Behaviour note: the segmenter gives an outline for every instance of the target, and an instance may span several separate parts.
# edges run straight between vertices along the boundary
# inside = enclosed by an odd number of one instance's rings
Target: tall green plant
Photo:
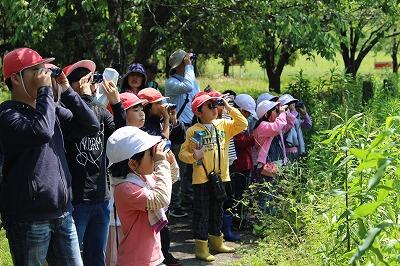
[[[337,242],[331,253],[337,255],[344,253],[344,258],[348,259],[350,264],[364,264],[368,262],[388,265],[400,262],[400,258],[396,254],[400,251],[398,215],[399,205],[399,176],[400,170],[397,170],[399,149],[394,144],[398,139],[398,123],[399,117],[388,117],[385,124],[376,128],[369,127],[372,118],[361,114],[357,114],[347,119],[345,113],[344,122],[328,132],[328,138],[323,142],[329,146],[337,148],[338,152],[333,162],[337,167],[337,172],[341,174],[343,183],[342,191],[335,191],[340,195],[344,195],[345,199],[344,210],[340,213],[335,225],[337,232]],[[342,248],[344,243],[347,248]],[[392,243],[388,247],[387,243]]]

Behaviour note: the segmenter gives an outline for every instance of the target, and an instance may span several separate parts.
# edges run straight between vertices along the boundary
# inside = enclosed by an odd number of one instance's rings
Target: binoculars
[[[50,68],[51,72],[51,77],[54,78],[59,77],[61,75],[62,71],[62,69],[60,68]]]
[[[103,74],[97,73],[97,72],[93,74],[92,79],[92,84],[101,83],[103,80]]]
[[[176,104],[168,103],[167,106],[167,110],[169,111],[173,110],[177,108],[177,105]]]

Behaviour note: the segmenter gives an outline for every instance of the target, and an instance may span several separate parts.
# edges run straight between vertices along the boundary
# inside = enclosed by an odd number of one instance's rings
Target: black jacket
[[[43,87],[38,90],[36,109],[17,101],[6,101],[0,105],[0,149],[4,156],[3,175],[3,181],[0,186],[0,209],[3,221],[33,221],[51,219],[63,217],[72,211],[71,198],[71,175],[66,161],[63,137],[92,135],[99,130],[99,124],[94,114],[81,99],[79,95],[70,88],[60,96],[66,108],[59,106],[54,103],[51,87]]]
[[[82,96],[83,99],[96,116],[101,129],[92,135],[81,138],[65,137],[65,144],[67,155],[67,159],[72,178],[73,205],[84,202],[91,202],[95,203],[102,202],[109,199],[109,191],[107,183],[107,160],[105,147],[108,137],[113,133],[115,129],[125,125],[125,118],[123,109],[121,103],[112,106],[114,115],[114,119],[109,111],[93,102],[93,97],[89,96]]]

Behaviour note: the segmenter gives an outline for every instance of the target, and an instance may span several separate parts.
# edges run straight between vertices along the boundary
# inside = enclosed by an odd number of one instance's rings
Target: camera
[[[178,107],[177,106],[176,104],[168,103],[167,104],[167,110],[170,111],[174,110]]]
[[[168,151],[171,150],[171,141],[167,139],[165,142],[164,151]]]
[[[215,198],[218,202],[223,202],[227,197],[225,187],[219,175],[217,174],[213,171],[212,171],[208,174],[208,178],[210,181],[211,185],[214,192]]]
[[[304,102],[300,100],[295,103],[295,107],[296,109],[300,108],[304,108]]]
[[[197,59],[197,54],[193,53],[190,58],[193,62],[194,61]]]
[[[103,80],[103,74],[97,73],[97,72],[93,74],[92,79],[92,84],[101,83]]]
[[[62,71],[62,69],[60,68],[50,68],[51,72],[51,77],[54,78],[59,77],[61,75]]]
[[[224,106],[224,102],[223,99],[217,99],[216,102],[217,105],[220,106]]]

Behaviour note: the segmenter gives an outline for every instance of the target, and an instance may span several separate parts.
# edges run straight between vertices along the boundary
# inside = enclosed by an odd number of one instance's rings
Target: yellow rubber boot
[[[209,262],[214,261],[215,259],[215,257],[209,253],[208,242],[209,241],[204,240],[200,240],[196,239],[195,242],[195,255],[197,259],[203,260]]]
[[[235,248],[233,248],[229,247],[224,244],[223,235],[222,233],[220,236],[209,235],[210,248],[211,250],[212,251],[216,253],[232,253],[236,251]]]

